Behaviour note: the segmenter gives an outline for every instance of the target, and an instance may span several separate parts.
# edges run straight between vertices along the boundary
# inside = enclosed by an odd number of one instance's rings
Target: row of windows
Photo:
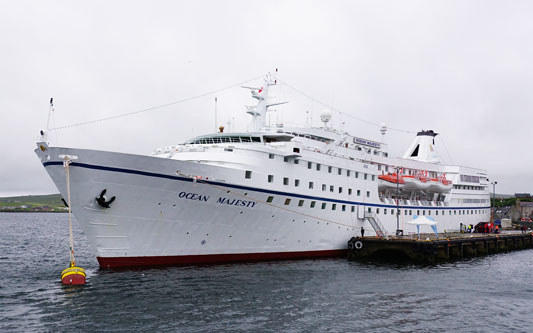
[[[483,187],[481,186],[475,186],[457,185],[453,185],[454,189],[472,190],[483,190]]]
[[[354,176],[355,178],[359,178],[359,172],[340,168],[336,168],[331,166],[327,166],[328,173],[335,173],[334,169],[338,175],[345,175],[348,177]],[[313,167],[318,171],[322,171],[322,165],[319,163],[315,163],[308,161],[307,166],[308,169],[313,169]],[[375,175],[370,175],[366,173],[363,173],[364,180],[370,179],[375,182]],[[290,162],[291,158],[286,156],[284,158],[284,162]],[[276,154],[269,154],[269,159],[274,159]],[[300,159],[294,159],[294,164],[299,164]]]
[[[487,210],[475,209],[477,210],[452,210],[448,210],[448,214],[452,216],[452,211],[453,211],[453,215],[471,215],[478,214],[487,213]],[[327,209],[328,203],[322,201],[318,207],[316,201],[310,201],[309,206],[310,208],[314,208]],[[401,214],[401,209],[391,209],[383,208],[383,215],[387,215],[390,210],[390,215]],[[331,203],[329,207],[333,210],[337,210],[338,205],[341,211],[346,211],[348,205],[342,204],[337,205],[336,203]],[[305,204],[305,200],[301,199],[297,201],[297,206],[302,208]],[[293,200],[291,198],[286,198],[283,205],[289,206]],[[413,215],[413,210],[408,210],[404,210],[404,215],[408,216]],[[422,211],[422,215],[426,215],[426,210],[416,210],[416,215],[420,215]],[[268,203],[272,203],[275,197],[269,196],[266,201]],[[355,211],[355,205],[350,205],[350,211],[353,212]],[[439,215],[445,215],[446,210],[441,210]],[[380,214],[381,210],[380,208],[376,208],[376,214]],[[435,210],[434,213],[437,217],[439,214],[439,210]],[[429,217],[432,213],[430,209],[427,212]],[[372,208],[368,206],[368,212],[372,212]]]
[[[283,185],[288,186],[290,185],[290,181],[288,177],[284,177],[283,180]],[[274,175],[268,175],[267,179],[269,183],[273,183],[274,181]],[[300,187],[300,180],[298,179],[294,179],[294,186],[296,187]],[[326,192],[328,187],[325,183],[321,185],[321,191]],[[335,186],[333,185],[329,185],[329,192],[334,193],[335,193]],[[308,188],[310,189],[314,189],[314,182],[310,181],[309,183],[308,181]],[[339,194],[343,193],[343,187],[339,186],[337,190]],[[353,191],[351,188],[348,188],[348,195],[352,195]],[[361,190],[356,190],[356,194],[357,196],[361,196]],[[370,191],[367,191],[366,194],[367,197],[370,197]],[[250,173],[250,177],[246,176],[245,177],[247,178],[251,178],[251,174]]]
[[[241,136],[218,136],[214,137],[209,137],[205,138],[197,139],[188,143],[193,144],[206,144],[227,143],[242,143],[257,142],[261,142],[261,138],[259,137]]]

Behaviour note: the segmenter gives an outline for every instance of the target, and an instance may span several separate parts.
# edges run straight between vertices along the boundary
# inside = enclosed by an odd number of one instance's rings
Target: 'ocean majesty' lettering
[[[257,202],[250,200],[243,200],[223,197],[219,197],[216,203],[218,204],[222,204],[235,206],[247,208],[254,208]],[[191,192],[179,192],[178,197],[183,199],[194,200],[202,202],[209,202],[210,196],[200,194]]]
[[[210,196],[200,195],[196,193],[186,192],[180,192],[179,194],[179,198],[183,198],[191,200],[195,200],[207,202]]]
[[[253,208],[257,202],[253,201],[245,200],[234,199],[230,199],[223,197],[219,197],[217,203],[220,204],[224,204],[238,206],[242,207]]]

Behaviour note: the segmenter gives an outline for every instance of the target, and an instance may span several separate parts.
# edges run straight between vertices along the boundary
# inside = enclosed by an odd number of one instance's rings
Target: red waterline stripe
[[[251,262],[275,260],[300,259],[335,257],[339,257],[346,254],[348,250],[324,250],[322,251],[288,252],[229,254],[195,255],[179,256],[156,256],[134,257],[96,257],[99,263],[101,268],[156,266],[189,265],[229,263],[238,262]]]

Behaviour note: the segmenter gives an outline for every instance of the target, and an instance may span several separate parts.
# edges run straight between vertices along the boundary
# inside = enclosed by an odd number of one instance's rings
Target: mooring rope
[[[63,163],[65,169],[66,177],[67,192],[68,212],[69,229],[70,251],[70,263],[71,267],[75,267],[74,247],[73,236],[72,224],[71,215],[71,211],[70,188],[70,174],[69,170],[70,170],[69,166],[71,161],[69,157],[65,156]]]

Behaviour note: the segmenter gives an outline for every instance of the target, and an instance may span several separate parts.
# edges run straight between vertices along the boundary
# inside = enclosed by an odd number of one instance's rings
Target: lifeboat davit
[[[402,175],[399,176],[395,173],[391,173],[382,175],[378,176],[378,188],[383,189],[397,189],[395,188],[403,189],[405,182]]]

